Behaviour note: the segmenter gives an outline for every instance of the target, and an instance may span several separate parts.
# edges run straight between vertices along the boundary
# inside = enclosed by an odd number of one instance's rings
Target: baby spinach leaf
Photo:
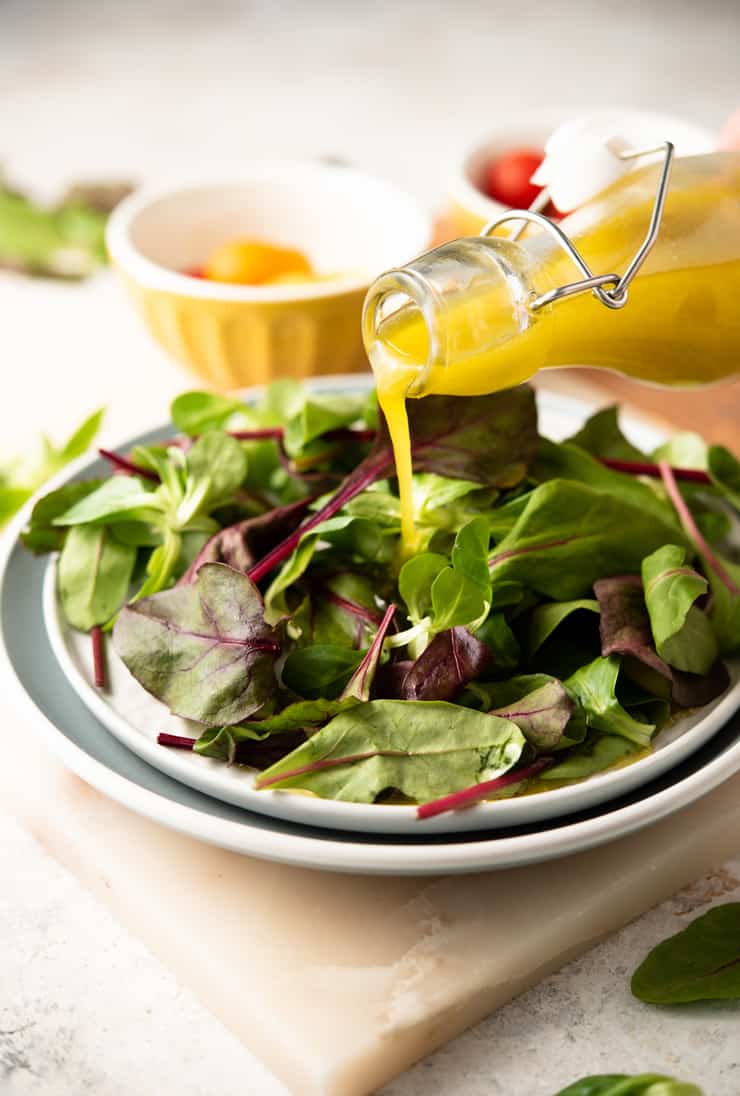
[[[426,649],[412,665],[404,677],[400,693],[402,699],[425,701],[440,701],[453,699],[463,685],[479,676],[485,669],[490,660],[488,647],[463,627],[456,627],[437,634]]]
[[[497,672],[514,669],[519,664],[521,652],[518,640],[502,612],[492,612],[486,619],[474,632],[475,637],[485,645],[488,650],[490,658]]]
[[[131,673],[146,689],[178,715],[209,725],[230,725],[252,716],[263,707],[275,690],[274,663],[280,651],[277,633],[265,623],[261,595],[248,577],[221,563],[204,563],[193,582],[155,594],[126,607],[118,616],[113,635],[115,648]]]
[[[28,524],[21,535],[25,547],[37,554],[61,549],[66,533],[65,529],[55,525],[55,519],[101,486],[102,480],[85,481],[69,483],[58,489],[43,496],[34,506]]]
[[[233,415],[246,410],[245,404],[239,400],[204,391],[191,391],[180,394],[171,404],[170,413],[173,424],[181,432],[190,436],[195,436],[210,430],[222,429]]]
[[[327,698],[332,699],[338,697],[349,680],[364,658],[365,652],[342,646],[322,644],[315,644],[311,646],[295,649],[288,654],[282,669],[282,679],[285,686],[297,695],[312,699]]]
[[[636,507],[611,493],[572,481],[555,479],[540,485],[531,495],[526,507],[511,531],[497,546],[489,559],[494,586],[503,581],[518,581],[544,595],[557,600],[579,599],[589,591],[594,581],[604,575],[638,570],[643,557],[676,536],[676,531],[669,521],[664,521],[649,510]]]
[[[619,407],[613,404],[594,413],[577,433],[566,440],[568,443],[576,445],[596,457],[624,460],[645,461],[645,455],[625,438],[619,426]]]
[[[681,931],[656,946],[635,971],[631,984],[632,993],[640,1000],[653,1004],[677,1004],[703,1000],[740,999],[740,903],[727,903],[716,906],[697,918]]]
[[[707,462],[708,470],[713,482],[723,495],[736,509],[740,511],[740,461],[725,447],[718,445],[709,446]]]
[[[137,477],[123,476],[113,476],[101,484],[97,489],[74,502],[72,506],[53,520],[55,526],[70,526],[97,523],[109,524],[119,521],[139,520],[147,522],[160,520],[162,509],[160,498],[156,490],[149,489]]]
[[[332,719],[329,724],[258,778],[257,787],[301,787],[322,797],[355,802],[372,803],[383,790],[394,788],[417,802],[424,802],[495,777],[509,770],[519,758],[525,740],[517,727],[507,720],[441,702],[379,700],[363,704]]]
[[[709,617],[693,603],[708,590],[707,580],[685,564],[686,553],[683,548],[668,543],[646,558],[641,565],[645,599],[657,652],[665,662],[677,669],[700,675],[706,674],[718,656],[718,646]]]
[[[376,604],[373,581],[361,575],[347,571],[326,579],[324,583],[312,590],[305,628],[305,634],[301,636],[301,643],[331,644],[362,649],[367,649],[382,619]]]
[[[100,526],[75,526],[68,531],[59,559],[58,578],[59,593],[66,620],[76,629],[86,631],[106,623],[117,613],[127,596],[136,557],[136,549],[122,544],[116,540],[110,530]]]
[[[617,734],[642,747],[649,747],[654,725],[637,721],[624,709],[617,699],[615,690],[620,669],[620,659],[615,656],[598,658],[571,675],[564,683],[567,690],[576,697],[585,712],[588,725],[607,734]]]
[[[575,1082],[559,1092],[554,1096],[703,1096],[702,1091],[696,1086],[666,1076],[651,1073],[631,1076],[622,1074],[614,1075],[598,1075],[587,1077]]]
[[[289,455],[294,456],[313,440],[330,431],[350,426],[362,417],[366,402],[366,394],[322,394],[312,393],[306,396],[301,407],[285,422],[284,445]]]
[[[598,601],[591,599],[584,598],[559,602],[545,602],[535,607],[528,616],[524,630],[523,641],[527,656],[531,657],[543,644],[559,625],[563,621],[575,612],[582,610],[599,613]]]
[[[633,743],[620,736],[610,735],[591,736],[587,741],[574,747],[563,761],[545,771],[539,776],[542,781],[563,781],[580,780],[610,768],[636,752],[637,748]]]

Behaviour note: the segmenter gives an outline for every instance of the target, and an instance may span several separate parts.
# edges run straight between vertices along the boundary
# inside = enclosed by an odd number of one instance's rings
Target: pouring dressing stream
[[[729,377],[738,370],[740,346],[740,152],[723,152],[675,160],[656,242],[632,284],[624,307],[607,307],[589,292],[533,307],[538,297],[577,280],[578,271],[556,235],[535,225],[517,242],[500,235],[459,239],[428,252],[406,266],[382,275],[369,289],[363,316],[363,335],[394,450],[401,505],[403,551],[414,551],[415,532],[411,490],[412,464],[406,400],[432,394],[469,396],[487,393],[529,380],[540,368],[584,365],[618,371],[641,381],[680,386],[701,385]],[[627,269],[643,243],[661,179],[661,166],[652,164],[622,177],[563,221],[560,227],[595,273],[620,275]]]

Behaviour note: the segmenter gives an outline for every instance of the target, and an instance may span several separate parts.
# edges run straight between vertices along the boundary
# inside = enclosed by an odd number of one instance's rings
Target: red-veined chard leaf
[[[364,657],[342,691],[340,700],[354,699],[360,702],[369,701],[372,687],[383,649],[383,643],[396,611],[396,604],[391,604],[387,608],[369,648]]]
[[[455,627],[435,636],[424,652],[412,664],[402,681],[400,695],[402,699],[424,701],[443,701],[452,700],[466,682],[473,680],[484,671],[490,660],[489,648],[463,627]]]
[[[296,787],[312,791],[316,795],[337,800],[371,803],[386,789],[394,789],[420,803],[504,774],[519,760],[525,739],[516,725],[507,720],[442,702],[380,700],[362,704],[336,717],[284,759],[261,774],[256,785],[261,788]]]
[[[600,631],[602,655],[606,658],[615,655],[630,656],[667,681],[673,701],[682,707],[691,707],[706,704],[724,691],[729,683],[728,671],[720,661],[713,662],[705,674],[693,674],[673,669],[655,650],[648,612],[645,603],[642,580],[639,575],[620,575],[597,581],[593,586],[600,608]],[[660,695],[659,689],[653,685],[653,691]]]
[[[272,696],[276,688],[274,665],[280,650],[277,632],[265,623],[263,601],[255,585],[243,574],[221,563],[205,563],[199,570],[193,582],[155,594],[126,607],[119,615],[113,634],[115,648],[133,676],[152,694],[176,714],[210,726],[235,724],[259,711]]]
[[[604,575],[637,570],[645,556],[676,536],[676,529],[668,516],[667,521],[647,508],[640,508],[609,491],[599,490],[583,483],[555,479],[540,485],[529,497],[527,505],[511,531],[497,546],[489,560],[495,592],[498,583],[516,581],[554,600],[575,599],[587,594],[595,581]]]
[[[714,907],[693,921],[684,929],[656,946],[635,971],[631,984],[632,993],[642,1001],[653,1004],[678,1004],[704,1000],[740,999],[740,903],[727,903]]]
[[[554,679],[526,695],[504,706],[492,709],[490,713],[507,719],[515,723],[520,729],[529,743],[539,751],[549,751],[558,747],[575,708],[575,704],[566,690],[560,682]]]

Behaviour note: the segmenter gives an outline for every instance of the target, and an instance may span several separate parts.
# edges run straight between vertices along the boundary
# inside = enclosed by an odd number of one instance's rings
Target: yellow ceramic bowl
[[[412,259],[431,242],[430,218],[412,199],[392,185],[345,167],[284,161],[249,165],[239,179],[203,181],[139,190],[118,206],[108,222],[107,241],[110,256],[152,334],[167,350],[215,388],[224,389],[267,382],[275,377],[343,373],[367,369],[360,325],[362,303],[369,283],[382,271]],[[301,249],[321,277],[321,281],[267,286],[242,286],[195,279],[182,272],[200,267],[214,247],[238,235]]]
[[[450,182],[444,220],[438,235],[447,238],[476,235],[492,220],[506,211],[507,207],[487,196],[482,189],[487,167],[497,157],[516,148],[543,148],[546,140],[556,127],[569,118],[586,112],[559,108],[532,116],[526,114],[515,117],[510,126],[498,128],[484,141],[476,145],[460,163]],[[714,136],[704,128],[674,116],[634,110],[604,111],[589,111],[590,115],[618,116],[621,123],[632,133],[645,135],[644,145],[654,141],[656,132],[664,135],[660,139],[673,139],[679,154],[687,155],[710,151],[716,143]]]

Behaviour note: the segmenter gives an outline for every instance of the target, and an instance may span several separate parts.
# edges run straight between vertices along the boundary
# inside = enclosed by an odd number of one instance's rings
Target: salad
[[[102,451],[112,467],[108,478],[69,483],[38,501],[22,538],[33,552],[58,552],[58,593],[68,625],[93,634],[98,684],[104,684],[102,647],[107,636],[128,670],[150,694],[197,727],[198,737],[160,736],[160,742],[257,771],[256,788],[301,790],[321,797],[361,803],[412,802],[422,818],[477,801],[555,787],[643,757],[658,730],[682,710],[708,704],[730,684],[724,658],[740,651],[740,564],[730,538],[740,504],[740,464],[726,448],[706,445],[696,434],[677,435],[653,454],[642,454],[620,433],[616,408],[599,411],[573,438],[559,444],[539,435],[534,391],[528,385],[474,398],[435,396],[410,401],[416,552],[401,559],[399,506],[390,444],[373,393],[321,394],[286,380],[273,383],[255,405],[206,392],[187,392],[172,403],[172,439],[122,455]]]

